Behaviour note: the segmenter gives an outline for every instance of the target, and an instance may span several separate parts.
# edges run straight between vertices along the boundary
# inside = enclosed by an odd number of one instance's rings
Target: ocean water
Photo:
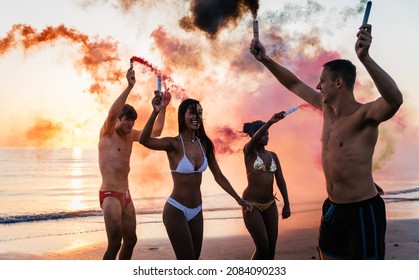
[[[101,216],[102,212],[99,206],[98,193],[101,182],[98,160],[97,150],[77,148],[69,149],[43,149],[23,148],[10,149],[0,148],[0,197],[1,201],[0,208],[0,225],[7,224],[33,222],[49,220],[66,219],[95,216]],[[134,203],[138,214],[159,214],[166,198],[161,195],[154,197],[152,193],[150,196],[138,198],[133,196]],[[228,204],[219,199],[218,191],[206,197],[206,209],[210,211],[229,208]],[[226,196],[220,188],[219,195]],[[135,187],[131,185],[131,194]]]
[[[21,245],[30,242],[33,248],[35,238],[44,237],[76,236],[81,233],[96,232],[102,232],[105,239],[102,213],[98,201],[98,192],[101,181],[97,158],[97,149],[86,149],[78,148],[68,149],[38,148],[0,148],[0,253],[11,250],[10,246],[19,241]],[[419,218],[419,180],[385,182],[385,198],[389,218]],[[241,219],[240,209],[231,203],[231,198],[220,189],[220,191],[203,196],[204,205],[204,218],[209,219]],[[136,208],[138,224],[161,224],[161,211],[166,197],[153,195],[143,198],[133,197]],[[317,201],[310,204],[300,205],[298,211],[304,211],[304,207],[317,210],[321,208],[321,202]]]
[[[84,149],[80,148],[66,149],[40,148],[0,148],[0,253],[15,252],[31,253],[52,250],[56,251],[85,243],[87,238],[100,236],[101,240],[90,240],[90,242],[106,242],[106,235],[102,212],[99,205],[98,196],[101,179],[98,163],[97,149]],[[160,195],[155,196],[139,197],[133,195],[133,199],[137,214],[137,224],[141,234],[150,237],[167,237],[161,226],[161,212],[167,196]],[[235,219],[241,219],[240,207],[231,203],[231,199],[220,187],[220,192],[213,192],[204,198],[206,215],[208,219],[230,218]],[[42,238],[48,238],[51,242],[44,244],[39,243]],[[141,227],[141,224],[148,224],[148,227]],[[134,187],[138,187],[131,185],[131,195]],[[73,244],[68,240],[74,240]]]
[[[93,149],[89,150],[84,150],[80,148],[68,149],[26,149],[0,149],[0,196],[2,200],[0,207],[0,224],[24,222],[91,215],[97,215],[97,195],[100,178],[97,161],[97,151]]]

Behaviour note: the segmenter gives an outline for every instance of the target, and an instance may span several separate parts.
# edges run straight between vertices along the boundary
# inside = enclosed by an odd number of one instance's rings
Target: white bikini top
[[[200,141],[198,137],[195,136],[196,140],[197,139],[203,154],[203,162],[201,166],[200,166],[198,170],[195,170],[195,168],[190,161],[187,156],[186,156],[184,143],[181,135],[179,135],[182,143],[182,146],[184,154],[182,158],[179,162],[177,166],[176,170],[171,170],[171,172],[179,173],[184,174],[188,174],[201,173],[205,171],[208,165],[208,161],[203,149]]]

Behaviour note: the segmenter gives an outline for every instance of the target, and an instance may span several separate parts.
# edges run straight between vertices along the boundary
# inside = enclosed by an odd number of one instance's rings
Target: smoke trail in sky
[[[161,59],[161,67],[156,68],[153,61],[146,60],[143,53],[134,53],[142,59],[141,63],[149,72],[163,74],[175,100],[182,100],[188,96],[200,100],[204,107],[209,109],[204,113],[212,121],[205,124],[209,134],[215,143],[217,152],[229,154],[242,152],[239,144],[243,138],[234,131],[240,130],[243,122],[258,119],[266,120],[275,112],[304,103],[300,100],[279,85],[275,79],[249,54],[248,47],[252,34],[243,34],[247,23],[250,31],[251,25],[247,15],[257,16],[261,25],[261,40],[265,45],[269,54],[276,60],[288,67],[308,84],[313,87],[317,84],[323,63],[342,56],[339,52],[328,50],[321,40],[322,32],[335,32],[336,25],[344,26],[349,18],[357,16],[363,13],[366,0],[348,7],[328,9],[315,1],[308,1],[303,4],[297,4],[290,1],[284,2],[281,9],[260,13],[259,8],[259,1],[233,0],[190,0],[189,5],[189,14],[185,14],[185,9],[179,9],[182,13],[176,14],[183,32],[176,32],[177,26],[159,25],[149,34],[153,41],[150,47]],[[76,30],[62,25],[38,31],[29,25],[17,24],[11,29],[4,38],[0,38],[0,57],[12,49],[21,48],[28,50],[63,40],[78,46],[81,57],[76,64],[92,76],[90,92],[99,94],[104,92],[104,86],[109,83],[119,82],[126,74],[115,65],[120,59],[117,42],[109,37],[105,40],[87,36]],[[308,109],[303,104],[300,111],[294,114],[277,126],[281,136],[271,135],[275,141],[282,141],[282,137],[288,137],[289,143],[280,142],[299,156],[314,156],[316,164],[320,162],[320,141],[321,121],[317,110]],[[158,1],[125,0],[109,1],[104,0],[99,3],[116,2],[122,12],[136,15],[140,14],[134,8],[137,4],[151,9]],[[383,156],[377,159],[380,163],[377,168],[390,158],[394,149],[394,140],[391,134],[384,134],[382,144],[390,152],[383,152]],[[34,124],[40,131],[50,129],[52,138],[57,136],[61,125],[44,119],[40,125]],[[171,107],[167,116],[168,122],[165,126],[165,131],[176,131],[175,109]],[[138,104],[140,120],[146,119],[150,108],[149,104]],[[308,29],[303,31],[290,31],[287,26],[305,23]],[[220,32],[233,26],[232,35],[224,38],[217,38]],[[167,7],[173,10],[186,3],[180,2]],[[301,152],[304,146],[314,151],[310,154]],[[81,1],[86,5],[98,5],[96,1]],[[196,36],[195,31],[202,32],[209,36]],[[366,86],[357,82],[357,88]]]
[[[30,25],[20,24],[15,24],[5,37],[0,39],[0,56],[5,54],[12,49],[20,47],[27,51],[41,45],[52,44],[61,39],[67,40],[71,43],[80,44],[80,50],[82,54],[82,58],[77,61],[76,65],[87,71],[91,75],[93,82],[88,91],[92,93],[101,94],[104,90],[104,84],[108,82],[112,83],[120,80],[124,75],[123,71],[117,70],[116,63],[120,60],[116,42],[109,38],[102,40],[90,37],[81,33],[75,29],[66,27],[65,25],[60,25],[55,27],[51,26],[46,27],[42,30],[38,31]]]
[[[174,83],[173,79],[171,77],[164,73],[151,63],[145,59],[141,57],[134,56],[130,59],[134,62],[137,62],[146,67],[149,71],[153,73],[157,76],[161,76],[165,87],[167,86],[167,88],[175,99],[182,100],[188,98],[188,97],[185,90],[180,86]]]
[[[31,51],[47,47],[63,40],[72,46],[76,45],[81,56],[75,63],[75,66],[82,69],[91,75],[92,81],[88,91],[98,95],[98,101],[101,101],[102,95],[105,91],[106,84],[119,82],[125,73],[119,70],[116,63],[120,61],[116,42],[109,37],[105,40],[90,37],[72,28],[67,27],[63,24],[58,26],[48,26],[40,31],[29,25],[23,24],[15,24],[7,33],[5,37],[0,38],[0,57],[5,55],[12,50],[22,48],[27,55]],[[39,115],[31,119],[32,123],[26,128],[26,132],[22,132],[22,137],[16,137],[19,139],[26,139],[25,141],[14,141],[14,145],[20,145],[21,142],[25,145],[44,146],[64,138],[65,133],[73,131],[67,127],[48,117]]]

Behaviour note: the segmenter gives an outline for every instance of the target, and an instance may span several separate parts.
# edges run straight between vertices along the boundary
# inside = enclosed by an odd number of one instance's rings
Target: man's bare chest
[[[343,117],[335,120],[333,119],[325,120],[324,123],[322,135],[322,139],[323,147],[327,148],[328,147],[341,147],[346,143],[344,142],[350,141],[351,138],[356,137],[356,126],[350,118],[346,117]]]

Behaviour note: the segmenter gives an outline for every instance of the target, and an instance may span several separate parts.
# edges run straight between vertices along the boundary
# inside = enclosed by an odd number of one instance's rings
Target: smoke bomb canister
[[[161,85],[162,79],[161,81],[161,76],[157,76],[157,89],[160,94],[161,90]]]
[[[287,115],[295,111],[300,107],[297,106],[295,106],[291,108],[286,111],[285,110],[285,115]]]
[[[257,20],[254,20],[253,23],[253,36],[254,40],[259,40],[259,25]]]
[[[368,1],[366,7],[364,16],[363,20],[363,24],[367,24],[368,22],[370,12],[372,4],[372,2],[370,1]]]

